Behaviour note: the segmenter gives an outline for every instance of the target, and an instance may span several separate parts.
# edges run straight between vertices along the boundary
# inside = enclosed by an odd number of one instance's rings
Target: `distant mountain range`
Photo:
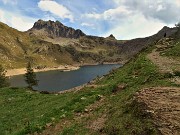
[[[25,32],[21,32],[6,25],[7,24],[0,23],[0,64],[9,69],[25,67],[27,62],[28,61],[32,61],[34,67],[40,66],[45,67],[53,67],[57,66],[61,64],[89,64],[109,62],[112,63],[114,62],[123,63],[127,61],[144,48],[148,46],[162,38],[166,35],[168,37],[175,33],[178,30],[175,28],[171,28],[165,27],[156,34],[152,36],[144,38],[139,38],[131,40],[126,41],[120,40],[116,40],[113,34],[106,38],[94,36],[87,35],[78,29],[76,30],[70,27],[65,26],[58,21],[48,21],[38,20],[31,29]]]

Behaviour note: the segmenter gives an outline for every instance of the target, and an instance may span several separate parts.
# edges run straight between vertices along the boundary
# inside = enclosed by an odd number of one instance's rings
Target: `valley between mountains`
[[[134,39],[128,41],[118,40],[117,41],[113,35],[105,38],[87,35],[80,30],[76,30],[70,27],[65,26],[60,22],[38,20],[31,29],[25,32],[21,32],[6,25],[7,24],[0,23],[0,63],[7,69],[16,69],[25,68],[27,64],[27,61],[31,61],[34,68],[42,70],[48,68],[55,68],[65,69],[64,67],[71,70],[73,65],[76,70],[77,66],[86,65],[108,63],[119,63],[123,64],[144,48],[163,37],[165,32],[169,36],[176,32],[176,28],[171,28],[165,27],[155,35],[145,38]],[[9,74],[13,71],[11,70],[8,74]]]

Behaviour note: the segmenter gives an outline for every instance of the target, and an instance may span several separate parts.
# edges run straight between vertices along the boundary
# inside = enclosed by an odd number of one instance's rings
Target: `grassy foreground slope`
[[[145,112],[143,112],[144,105],[137,103],[133,100],[133,95],[139,90],[143,88],[155,86],[175,86],[176,84],[172,83],[167,80],[168,77],[162,73],[159,73],[158,68],[151,61],[146,58],[146,55],[153,49],[151,48],[141,53],[124,66],[114,71],[107,75],[102,79],[97,80],[95,84],[86,87],[79,91],[60,94],[43,94],[20,88],[6,88],[0,89],[0,132],[2,135],[6,134],[21,135],[30,133],[30,134],[42,132],[44,134],[83,134],[120,134],[124,135],[131,134],[159,134],[157,129],[153,124],[150,116]]]

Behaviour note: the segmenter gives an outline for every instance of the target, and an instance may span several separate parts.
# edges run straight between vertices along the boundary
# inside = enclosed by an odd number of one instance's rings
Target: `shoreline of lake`
[[[83,64],[66,65],[61,65],[57,67],[49,67],[41,69],[33,69],[35,73],[36,72],[43,72],[57,70],[61,70],[63,72],[77,70],[81,68],[83,66],[99,65],[101,64],[99,63],[85,63]],[[6,72],[6,76],[9,77],[18,75],[22,75],[26,73],[26,68],[20,68],[18,69],[8,69]],[[114,65],[112,64],[121,64],[117,62],[111,63],[106,62],[102,64],[104,64],[105,65],[110,64]]]
[[[77,66],[73,66],[69,65],[63,66],[65,65],[61,65],[57,67],[49,67],[41,69],[34,69],[34,72],[43,72],[48,71],[59,70],[64,71],[62,72],[69,71],[77,70],[81,67]],[[26,73],[26,68],[20,68],[18,69],[11,69],[7,70],[6,75],[8,77],[19,75],[22,75]]]

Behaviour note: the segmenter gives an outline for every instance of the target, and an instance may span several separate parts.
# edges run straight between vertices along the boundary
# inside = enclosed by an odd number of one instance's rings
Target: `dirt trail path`
[[[147,106],[147,110],[145,111],[151,113],[154,123],[155,123],[162,134],[163,135],[180,135],[180,88],[172,87],[158,87],[154,88],[147,88],[139,92],[136,97],[138,101],[138,102],[142,102],[146,104]]]
[[[159,67],[161,73],[162,72],[172,72],[174,70],[180,70],[180,61],[175,60],[171,58],[163,56],[160,55],[160,52],[156,51],[156,49],[155,49],[151,52],[153,53],[148,54],[147,57],[149,59],[155,64]]]
[[[178,87],[158,87],[154,88],[147,88],[139,92],[136,97],[138,101],[138,102],[142,102],[146,104],[147,108],[146,112],[150,113],[152,116],[153,120],[155,124],[163,135],[180,135],[180,88]],[[147,55],[147,58],[157,65],[161,73],[173,73],[173,71],[180,71],[180,63],[177,59],[169,58],[171,57],[161,56],[160,53],[162,51],[158,51],[158,47],[164,50],[167,48],[165,48],[167,43],[166,42],[163,44],[162,40],[156,47],[152,52]],[[177,83],[175,84],[180,84],[180,79],[178,76],[174,76],[174,77],[170,79],[171,81]]]

